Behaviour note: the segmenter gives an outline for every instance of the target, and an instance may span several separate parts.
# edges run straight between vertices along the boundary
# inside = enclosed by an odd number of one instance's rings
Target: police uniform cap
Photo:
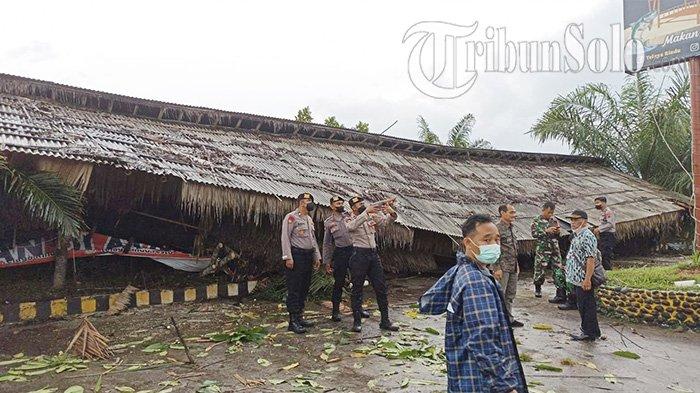
[[[315,201],[314,200],[313,196],[309,193],[302,193],[297,197],[297,201],[299,201],[303,199],[310,199],[311,201]]]
[[[356,196],[354,197],[352,197],[349,201],[349,205],[352,206],[355,204],[364,200],[362,197]]]

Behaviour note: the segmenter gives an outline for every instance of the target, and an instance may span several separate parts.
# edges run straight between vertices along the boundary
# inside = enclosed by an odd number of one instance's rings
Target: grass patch
[[[700,283],[700,258],[694,256],[693,260],[678,263],[673,265],[659,266],[652,266],[620,269],[607,272],[608,281],[605,285],[612,286],[618,286],[643,289],[654,290],[695,291],[700,291],[700,287],[675,287],[674,281],[687,280],[694,279]]]

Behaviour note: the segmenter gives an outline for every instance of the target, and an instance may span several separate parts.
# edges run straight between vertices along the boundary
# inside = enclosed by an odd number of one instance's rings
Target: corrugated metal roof
[[[2,150],[91,162],[160,175],[170,175],[190,181],[290,198],[303,191],[311,191],[322,205],[336,192],[365,195],[373,190],[398,197],[401,214],[399,221],[409,227],[459,236],[459,225],[469,211],[495,213],[499,204],[515,200],[521,216],[515,227],[519,239],[530,240],[529,225],[545,200],[555,199],[561,212],[590,207],[594,196],[607,195],[612,208],[616,210],[618,222],[634,221],[684,209],[672,201],[674,196],[650,184],[589,162],[543,162],[487,159],[425,155],[340,141],[322,140],[296,135],[276,134],[237,129],[221,129],[80,109],[41,100],[0,93],[0,144]],[[597,215],[591,215],[591,221],[597,224]]]

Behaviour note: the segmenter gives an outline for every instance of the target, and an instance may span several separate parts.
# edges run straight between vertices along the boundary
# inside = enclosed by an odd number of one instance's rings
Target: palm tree
[[[62,249],[64,252],[66,239],[78,236],[84,226],[82,198],[79,190],[63,183],[58,176],[49,172],[33,172],[13,167],[4,156],[0,155],[0,201],[14,201],[20,205],[29,218],[39,221],[48,227],[58,231],[59,237],[58,245],[60,255]],[[57,254],[54,279],[54,287],[59,288],[63,286],[65,279],[65,254],[60,262]]]
[[[598,157],[616,169],[656,184],[673,191],[691,195],[691,150],[689,84],[687,71],[683,68],[675,68],[668,88],[663,87],[665,79],[657,89],[649,76],[643,73],[628,78],[619,93],[612,92],[605,84],[587,84],[553,100],[549,108],[528,132],[541,142],[552,140],[565,141],[571,148],[573,153]]]
[[[450,130],[446,145],[461,148],[471,148],[492,149],[491,143],[483,139],[479,139],[471,141],[471,134],[475,120],[474,116],[470,113],[462,117],[458,123]],[[419,139],[425,143],[438,144],[443,144],[435,133],[431,131],[429,126],[422,116],[418,116],[419,135]]]
[[[455,147],[466,148],[471,148],[492,149],[491,143],[483,139],[479,139],[472,141],[470,139],[471,134],[475,121],[473,114],[469,113],[461,118],[459,122],[450,130],[447,142],[447,145]]]
[[[420,115],[419,115],[417,119],[418,124],[419,128],[419,138],[422,142],[432,144],[442,144],[442,143],[437,135],[431,131],[429,126],[425,119]]]

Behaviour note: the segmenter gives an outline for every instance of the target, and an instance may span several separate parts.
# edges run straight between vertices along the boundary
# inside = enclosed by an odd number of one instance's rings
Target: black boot
[[[561,304],[557,307],[561,310],[576,310],[578,309],[575,297],[575,295],[571,294],[567,297],[565,304]]]
[[[542,297],[541,288],[541,284],[535,284],[535,296],[536,298],[540,298]]]
[[[379,326],[381,330],[395,331],[399,331],[399,327],[391,322],[388,315],[388,309],[384,310],[380,310],[381,314],[381,320]]]
[[[307,332],[307,330],[299,323],[299,319],[298,315],[294,314],[290,314],[289,325],[287,330],[292,331],[297,334],[303,334]]]
[[[353,315],[353,325],[351,329],[351,331],[357,333],[361,333],[362,329],[362,325],[361,316],[359,312],[355,312]]]
[[[370,314],[366,310],[362,310],[361,313],[360,312],[362,318],[370,318]]]
[[[341,320],[341,315],[339,311],[339,304],[333,304],[333,306],[331,320],[335,322],[340,322]]]
[[[559,304],[564,303],[567,301],[565,289],[557,288],[556,293],[556,295],[548,300],[550,302],[548,303]]]
[[[303,319],[303,312],[300,314],[298,314],[297,320],[300,325],[305,328],[309,328],[314,326],[315,324],[315,323]]]

